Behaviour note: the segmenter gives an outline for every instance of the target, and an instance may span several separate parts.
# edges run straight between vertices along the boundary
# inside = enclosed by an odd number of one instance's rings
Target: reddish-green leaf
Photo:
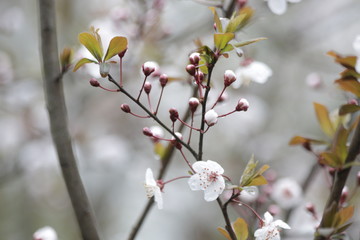
[[[334,82],[338,84],[340,88],[344,90],[352,93],[358,97],[360,97],[360,83],[356,80],[349,80],[339,79]]]
[[[339,124],[338,128],[335,135],[332,145],[332,150],[335,155],[336,153],[337,158],[341,161],[341,164],[344,164],[348,151],[347,142],[349,131],[348,130],[344,128],[343,124]]]
[[[354,211],[354,206],[348,206],[350,207],[342,208],[336,215],[336,217],[339,219],[337,227],[339,227],[346,223],[348,221],[353,217]]]
[[[109,60],[109,59],[125,50],[127,47],[128,41],[127,43],[127,38],[118,36],[113,38],[112,39],[109,44],[107,51],[105,55],[104,60],[105,61]]]
[[[333,51],[329,51],[327,54],[330,56],[334,57],[336,62],[347,68],[353,69],[355,68],[356,60],[357,59],[356,56],[342,56]]]
[[[305,138],[300,136],[296,136],[294,137],[290,140],[289,145],[300,145],[308,143],[317,144],[326,144],[326,142],[324,141],[308,138]]]
[[[358,111],[360,110],[360,106],[353,104],[344,104],[346,105],[342,105],[339,110],[339,115],[345,115],[349,113],[353,113]]]
[[[226,237],[226,239],[231,240],[232,240],[228,232],[224,228],[218,227],[217,229],[222,235]]]
[[[79,60],[74,67],[73,72],[77,71],[77,70],[85,64],[90,63],[98,63],[95,61],[87,58],[83,58]]]
[[[84,32],[79,34],[78,38],[81,44],[85,46],[89,51],[98,61],[98,62],[102,62],[103,51],[102,50],[101,42],[98,41],[93,34],[86,32]]]
[[[358,80],[356,79],[360,78],[360,74],[355,71],[356,70],[350,69],[345,69],[344,71],[340,73],[340,74],[343,79],[350,80]]]
[[[225,47],[229,42],[230,41],[235,37],[234,33],[216,33],[218,34],[214,34],[214,42],[216,49],[218,49],[220,51],[225,48]]]
[[[322,157],[320,159],[320,163],[334,168],[338,168],[342,167],[342,162],[334,153],[330,152],[323,152],[319,155]]]
[[[314,103],[314,106],[317,118],[322,130],[325,134],[331,138],[334,134],[335,130],[334,130],[333,126],[329,117],[329,113],[326,107],[325,106],[318,103]]]
[[[248,238],[248,226],[245,220],[241,218],[237,218],[235,222],[232,224],[235,234],[237,238],[237,240],[247,240]]]

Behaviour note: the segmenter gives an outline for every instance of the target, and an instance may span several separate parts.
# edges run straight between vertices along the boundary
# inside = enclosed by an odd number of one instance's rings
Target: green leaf
[[[360,83],[356,80],[349,80],[339,79],[334,82],[339,85],[340,88],[344,90],[352,93],[358,97],[360,97]]]
[[[241,218],[237,218],[235,222],[232,224],[235,234],[237,238],[237,240],[247,240],[248,238],[248,226],[245,220]]]
[[[343,164],[342,163],[342,162],[335,153],[331,152],[322,152],[320,155],[320,163],[334,168],[341,168]]]
[[[219,227],[217,229],[222,235],[226,237],[226,239],[231,240],[232,240],[229,234],[226,229]]]
[[[211,10],[214,16],[214,21],[216,25],[216,27],[218,31],[219,32],[223,32],[223,30],[221,22],[217,13],[214,7],[210,7],[209,9]]]
[[[325,134],[331,138],[334,135],[335,131],[331,122],[327,108],[325,106],[318,103],[314,103],[314,106],[317,118],[322,130]]]
[[[72,48],[64,48],[61,54],[60,55],[60,61],[62,69],[66,69],[71,63],[73,59],[73,56],[74,52]]]
[[[250,186],[257,186],[265,184],[267,184],[267,180],[261,175],[270,167],[267,165],[262,166],[259,170],[256,171],[256,167],[258,163],[257,160],[255,163],[254,156],[252,156],[243,172],[242,176],[240,180],[240,185],[241,187]]]
[[[353,113],[358,111],[360,110],[360,106],[353,104],[344,104],[346,105],[342,105],[339,110],[339,115],[345,115],[349,113]]]
[[[107,51],[105,55],[104,60],[105,61],[109,60],[109,59],[125,50],[127,47],[128,41],[127,43],[127,38],[118,36],[113,38],[112,39],[109,44]]]
[[[310,145],[310,143],[315,144],[326,144],[327,142],[320,140],[319,140],[308,138],[303,137],[299,136],[296,136],[294,137],[290,140],[289,145],[301,145],[309,143]]]
[[[261,37],[259,38],[257,38],[244,41],[233,44],[236,47],[241,47],[254,43],[264,40],[268,39],[267,38]]]
[[[230,41],[235,37],[234,33],[216,33],[218,34],[214,34],[214,42],[216,49],[220,51],[225,48],[225,47],[228,43]]]
[[[99,63],[95,61],[87,58],[83,58],[79,60],[74,67],[73,72],[77,71],[77,70],[85,64],[90,63]]]
[[[332,150],[333,152],[341,162],[341,164],[345,164],[345,160],[348,154],[347,140],[348,138],[349,132],[348,130],[344,128],[343,124],[339,124],[338,128],[335,135],[332,145]]]
[[[242,22],[247,17],[246,14],[240,14],[233,18],[231,18],[226,28],[225,32],[227,32],[234,33],[237,29],[238,27]]]
[[[85,46],[89,51],[98,61],[98,62],[102,62],[102,58],[103,54],[101,43],[93,34],[86,32],[84,32],[79,34],[78,38],[81,44]]]

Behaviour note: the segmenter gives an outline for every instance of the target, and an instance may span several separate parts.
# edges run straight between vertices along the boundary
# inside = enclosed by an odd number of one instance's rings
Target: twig
[[[55,13],[55,0],[39,0],[41,35],[41,40],[42,58],[44,81],[44,87],[46,102],[50,120],[51,133],[57,152],[62,173],[81,232],[82,238],[86,240],[100,240],[97,230],[91,207],[81,180],[73,152],[72,146],[67,124],[67,114],[61,78],[59,59],[58,54],[56,30]]]

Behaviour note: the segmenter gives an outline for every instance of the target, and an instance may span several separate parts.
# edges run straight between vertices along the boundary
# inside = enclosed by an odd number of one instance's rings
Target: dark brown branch
[[[47,108],[49,115],[52,138],[56,148],[62,173],[81,232],[82,238],[86,240],[99,240],[99,238],[91,207],[79,174],[72,146],[67,124],[67,113],[65,103],[61,76],[57,45],[57,41],[55,15],[55,0],[39,0],[41,35],[41,45],[44,82],[44,88]]]

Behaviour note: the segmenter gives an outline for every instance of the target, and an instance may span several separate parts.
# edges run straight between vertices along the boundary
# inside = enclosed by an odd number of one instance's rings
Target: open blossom
[[[263,220],[263,224],[261,228],[256,230],[254,234],[255,238],[255,240],[280,240],[280,233],[279,228],[288,229],[290,229],[290,226],[286,223],[281,220],[273,220],[273,216],[268,212],[267,211],[264,215],[265,219]]]
[[[294,3],[301,2],[301,0],[267,0],[268,2],[268,6],[273,13],[279,15],[281,15],[285,13],[287,9],[287,2]]]
[[[245,85],[250,83],[251,81],[263,84],[267,82],[268,78],[272,76],[272,71],[270,67],[269,67],[265,64],[261,62],[255,61],[251,61],[251,62],[247,64],[244,66],[240,66],[235,72],[237,79],[232,85],[234,88],[238,88],[245,84]]]
[[[300,186],[294,179],[288,178],[283,178],[278,180],[274,183],[273,188],[271,193],[271,197],[280,207],[284,209],[288,209],[294,207],[300,203],[302,196],[302,190]]]
[[[145,184],[144,184],[146,192],[148,198],[154,197],[155,202],[157,202],[158,208],[161,209],[163,208],[163,200],[160,187],[158,185],[153,176],[153,173],[151,169],[149,167],[146,171],[146,173]]]
[[[360,72],[360,35],[357,35],[357,36],[353,43],[353,47],[356,52],[357,57],[356,66],[355,64],[355,69],[359,74]]]
[[[192,166],[195,172],[195,174],[191,176],[188,182],[191,190],[195,191],[200,190],[204,190],[204,199],[207,201],[212,201],[216,200],[219,196],[225,189],[225,180],[221,174],[225,171],[218,163],[210,160],[205,161],[199,161],[195,162]]]
[[[51,227],[47,226],[44,227],[39,229],[33,234],[33,240],[57,240],[58,238],[56,231]]]

